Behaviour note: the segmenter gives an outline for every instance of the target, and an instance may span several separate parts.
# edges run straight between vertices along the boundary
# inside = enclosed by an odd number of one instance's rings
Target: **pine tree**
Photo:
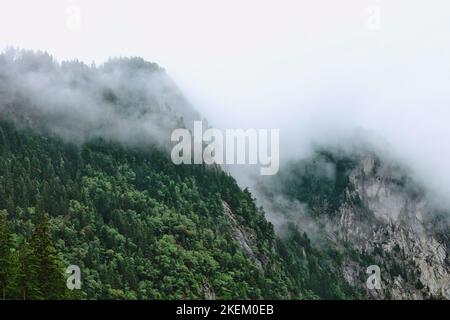
[[[1,297],[3,300],[6,299],[6,291],[10,281],[11,281],[9,272],[11,268],[10,262],[11,252],[11,235],[9,232],[6,221],[6,211],[2,210],[0,213],[0,291]]]
[[[17,253],[17,267],[15,279],[16,285],[16,292],[17,299],[30,300],[36,300],[44,298],[42,293],[40,289],[38,276],[39,272],[39,267],[38,260],[31,247],[28,243],[24,243],[19,249]]]
[[[30,242],[30,246],[37,260],[37,277],[40,290],[45,299],[62,299],[65,295],[65,283],[62,271],[60,267],[55,248],[53,247],[50,235],[49,228],[48,215],[43,214],[38,225],[36,227]]]

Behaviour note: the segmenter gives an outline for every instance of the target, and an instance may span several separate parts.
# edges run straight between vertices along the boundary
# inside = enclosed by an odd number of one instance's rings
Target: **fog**
[[[82,143],[93,138],[102,138],[136,146],[155,144],[162,146],[169,145],[171,131],[183,125],[185,121],[198,118],[198,114],[194,111],[175,85],[158,65],[146,62],[140,58],[130,58],[112,59],[99,67],[94,65],[88,66],[78,61],[69,61],[57,62],[47,53],[24,50],[8,49],[0,56],[0,117],[14,121],[17,126],[34,129],[55,135],[71,143]]]
[[[279,128],[282,146],[280,157],[282,162],[309,155],[312,144],[346,144],[362,136],[376,144],[381,144],[386,153],[410,166],[418,178],[447,200],[450,189],[450,130],[448,124],[450,117],[450,43],[448,33],[450,29],[450,2],[443,0],[426,0],[266,1],[218,1],[202,0],[180,1],[53,1],[47,0],[38,2],[12,1],[3,3],[0,13],[0,47],[10,46],[46,50],[60,60],[78,58],[89,65],[93,60],[99,65],[112,56],[140,56],[163,66],[195,107],[213,126],[221,128]],[[250,183],[246,174],[236,174],[243,186]]]

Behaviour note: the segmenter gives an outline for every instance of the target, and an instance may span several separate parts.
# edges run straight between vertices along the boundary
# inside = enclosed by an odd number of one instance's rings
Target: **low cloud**
[[[199,117],[161,67],[155,64],[147,62],[140,58],[122,58],[112,59],[97,68],[94,64],[90,66],[78,61],[73,61],[58,63],[48,53],[9,49],[0,55],[0,113],[2,117],[14,121],[20,126],[28,126],[57,135],[67,141],[80,143],[92,138],[101,137],[129,144],[154,143],[165,145],[169,141],[172,128],[183,126],[184,122]]]

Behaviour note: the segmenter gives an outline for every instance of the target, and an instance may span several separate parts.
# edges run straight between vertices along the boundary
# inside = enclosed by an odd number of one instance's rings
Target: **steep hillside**
[[[214,166],[177,166],[172,163],[167,151],[171,130],[198,116],[160,67],[139,58],[114,59],[99,67],[76,62],[57,63],[48,54],[12,50],[0,56],[0,287],[3,298],[38,299],[75,297],[79,298],[126,299],[238,298],[243,299],[317,297],[288,276],[277,250],[277,240],[271,224],[265,220],[263,210],[256,208],[250,192],[239,188],[233,178]],[[81,268],[82,290],[69,293],[65,289],[65,270],[71,264]]]
[[[440,210],[430,201],[431,197],[422,186],[411,178],[409,173],[402,167],[385,160],[370,151],[347,152],[335,151],[320,151],[308,159],[293,163],[280,174],[272,184],[265,184],[263,193],[270,198],[282,197],[290,206],[285,205],[271,208],[285,215],[287,223],[291,223],[291,228],[298,230],[313,231],[317,239],[316,247],[331,246],[342,253],[339,259],[334,259],[335,272],[344,276],[346,282],[369,298],[382,299],[405,299],[450,298],[450,232],[447,212]],[[365,272],[370,265],[379,265],[381,272],[381,288],[369,290],[365,284],[369,275]]]
[[[79,265],[83,276],[82,296],[89,298],[136,298],[143,299],[166,298],[278,298],[301,297],[300,288],[295,288],[285,273],[274,250],[275,236],[271,226],[254,204],[250,194],[240,190],[233,179],[217,168],[200,166],[174,166],[166,154],[156,149],[146,150],[128,149],[119,145],[99,140],[80,146],[66,144],[56,138],[43,137],[28,131],[18,131],[10,125],[2,123],[0,130],[0,208],[6,210],[8,225],[13,235],[12,248],[17,249],[32,237],[32,232],[42,213],[49,213],[52,238],[61,258],[61,266]],[[243,246],[241,242],[247,235],[252,237]]]
[[[3,298],[30,299],[98,298],[103,299],[282,299],[431,298],[449,298],[449,239],[447,215],[432,208],[423,191],[399,168],[384,163],[372,153],[350,154],[335,152],[320,152],[310,159],[295,163],[259,184],[265,208],[259,208],[249,191],[240,189],[234,179],[217,166],[173,164],[169,156],[171,131],[176,128],[189,126],[190,121],[199,117],[161,67],[138,58],[113,59],[99,67],[73,62],[56,63],[48,54],[12,50],[0,55],[0,292]],[[366,267],[377,264],[382,270],[382,289],[375,291],[366,289]],[[82,288],[70,292],[65,287],[66,269],[70,264],[80,267]],[[277,219],[277,235],[264,210]]]

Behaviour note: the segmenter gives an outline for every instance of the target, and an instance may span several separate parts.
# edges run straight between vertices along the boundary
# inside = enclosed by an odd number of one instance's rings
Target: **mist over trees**
[[[58,63],[47,53],[13,49],[9,49],[0,55],[0,115],[4,118],[13,119],[19,126],[30,126],[36,129],[57,135],[67,141],[82,142],[91,138],[100,137],[130,144],[164,144],[170,141],[170,132],[175,128],[182,126],[184,122],[200,118],[164,71],[157,64],[144,61],[142,58],[113,58],[97,68],[94,64],[89,66],[79,61],[65,61]]]
[[[11,255],[18,254],[12,270],[29,267],[30,278],[11,271],[0,273],[0,286],[17,288],[5,293],[5,298],[30,299],[65,298],[64,268],[70,265],[79,265],[82,275],[82,291],[71,293],[80,298],[123,299],[190,299],[333,298],[359,297],[360,293],[347,285],[342,277],[334,275],[332,259],[312,247],[307,236],[292,230],[292,242],[279,239],[249,191],[240,189],[234,178],[215,166],[175,166],[163,146],[167,132],[196,114],[159,67],[138,58],[112,60],[101,67],[89,66],[79,62],[56,63],[48,54],[12,50],[0,55],[0,120],[0,207],[3,216],[0,231],[1,264],[6,263]],[[224,214],[224,205],[230,207],[230,217]]]
[[[426,195],[398,167],[380,166],[378,156],[366,163],[366,149],[358,149],[362,157],[349,153],[335,153],[336,149],[323,150],[304,160],[291,162],[275,177],[261,181],[258,195],[262,208],[249,190],[240,188],[234,178],[217,166],[211,165],[178,166],[171,162],[167,148],[171,131],[199,117],[161,68],[140,58],[115,58],[98,67],[76,61],[59,63],[46,53],[11,49],[0,55],[0,292],[2,299],[59,299],[72,298],[103,299],[350,299],[367,297],[363,270],[366,265],[388,261],[385,267],[393,279],[399,275],[413,280],[418,271],[398,258],[402,251],[377,246],[367,251],[357,251],[351,244],[326,233],[331,220],[351,208],[359,220],[349,230],[365,230],[376,213],[398,207],[392,194],[402,194],[407,208],[401,212],[408,215],[411,202],[421,204]],[[80,267],[82,278],[81,290],[68,293],[63,272],[70,264]],[[427,284],[441,281],[433,278],[413,285],[414,293],[438,296],[435,291],[427,291]],[[385,198],[379,203],[377,194],[363,195],[380,184],[382,178]],[[443,243],[448,243],[447,229],[443,227],[431,235]],[[350,281],[348,271],[356,265],[359,269],[351,274],[359,276]],[[432,266],[446,271],[446,264],[438,262]],[[426,246],[418,255],[428,259]],[[436,221],[443,225],[444,219],[436,214]],[[379,221],[377,230],[383,232],[383,223]],[[368,180],[373,187],[365,188]]]

